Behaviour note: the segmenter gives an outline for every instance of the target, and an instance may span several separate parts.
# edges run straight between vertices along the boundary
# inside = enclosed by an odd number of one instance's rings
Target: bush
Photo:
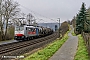
[[[14,38],[14,26],[10,26],[8,29],[6,37],[6,40],[10,40]]]

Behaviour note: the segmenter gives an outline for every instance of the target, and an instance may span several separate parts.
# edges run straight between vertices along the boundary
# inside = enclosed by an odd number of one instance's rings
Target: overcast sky
[[[85,2],[86,6],[86,8],[90,7],[90,0],[14,0],[17,1],[20,5],[21,11],[27,14],[30,13],[34,15],[38,22],[39,21],[40,22],[40,21],[41,20],[38,20],[39,19],[37,18],[42,19],[45,21],[41,21],[41,22],[55,22],[56,20],[59,20],[56,18],[60,18],[61,20],[61,22],[69,20],[71,20],[73,17],[74,16],[76,15],[76,12],[77,14],[80,9],[82,2]],[[50,20],[51,19],[53,19],[54,21]]]

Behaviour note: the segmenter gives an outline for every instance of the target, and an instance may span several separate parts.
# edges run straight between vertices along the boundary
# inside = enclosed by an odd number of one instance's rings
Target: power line
[[[38,18],[36,19],[42,20],[36,16],[36,12],[35,12],[28,8],[22,5],[20,6],[31,12]],[[41,16],[40,13],[39,16]],[[43,19],[43,21],[44,21],[44,20]]]
[[[20,6],[31,12],[40,20],[36,15],[36,14],[43,17],[51,20],[57,23],[56,21],[50,18],[44,16],[34,11],[33,11],[30,9],[20,4]],[[47,22],[47,21],[46,20],[46,22]]]

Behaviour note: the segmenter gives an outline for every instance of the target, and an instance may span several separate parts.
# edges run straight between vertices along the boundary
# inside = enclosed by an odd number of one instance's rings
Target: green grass
[[[46,46],[44,49],[40,50],[37,52],[23,59],[24,60],[47,60],[59,49],[68,38],[68,31],[61,40],[54,40],[56,41]]]
[[[72,35],[75,36],[77,35],[75,34],[73,30]]]
[[[76,54],[74,60],[90,60],[89,57],[86,46],[85,45],[83,38],[82,39],[81,35],[78,35],[79,39],[78,44],[78,49]]]

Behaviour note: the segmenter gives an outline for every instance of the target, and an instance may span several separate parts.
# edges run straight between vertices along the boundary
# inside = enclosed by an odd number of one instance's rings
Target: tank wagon
[[[28,40],[40,37],[52,34],[53,32],[53,30],[52,29],[40,26],[26,25],[22,26],[24,25],[20,26],[16,26],[15,28],[15,32],[14,39],[19,41]]]

